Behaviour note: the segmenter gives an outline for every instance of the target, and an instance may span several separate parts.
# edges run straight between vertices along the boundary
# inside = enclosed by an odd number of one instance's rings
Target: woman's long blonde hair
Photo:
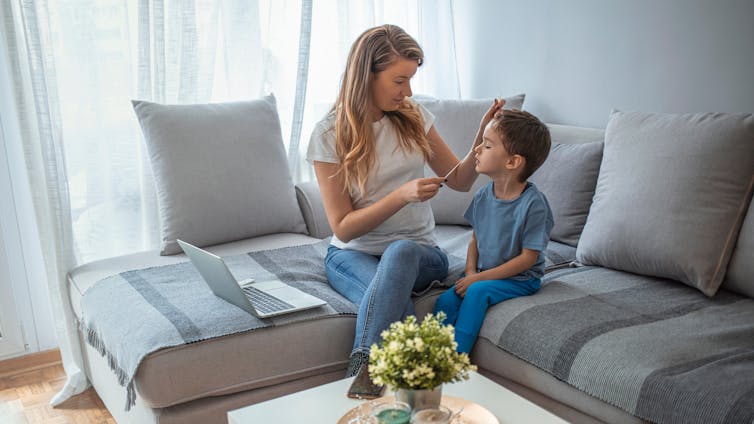
[[[423,51],[416,41],[397,25],[382,25],[368,30],[361,34],[351,47],[336,103],[333,107],[336,115],[335,124],[336,152],[340,162],[340,168],[338,172],[343,174],[346,192],[354,182],[363,194],[368,174],[375,161],[375,143],[373,134],[370,107],[373,101],[370,86],[374,74],[381,72],[400,58],[418,61],[420,67],[423,61]],[[407,151],[420,151],[427,160],[432,156],[429,141],[424,131],[424,123],[420,111],[411,102],[404,100],[403,104],[397,111],[385,112],[399,134],[401,148]]]

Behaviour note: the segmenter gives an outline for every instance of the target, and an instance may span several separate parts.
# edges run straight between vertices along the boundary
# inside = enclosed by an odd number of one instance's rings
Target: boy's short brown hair
[[[520,181],[524,182],[542,165],[549,154],[551,143],[551,139],[548,127],[535,116],[527,112],[513,109],[509,110],[504,109],[492,119],[491,126],[501,137],[504,146],[511,155],[519,155],[525,158],[525,165],[519,177]]]

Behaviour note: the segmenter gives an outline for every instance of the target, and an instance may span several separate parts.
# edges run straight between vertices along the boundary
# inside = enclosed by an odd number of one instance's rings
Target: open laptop
[[[265,318],[317,307],[327,304],[326,302],[275,279],[266,281],[255,282],[253,279],[245,280],[239,283],[232,274],[222,258],[181,240],[176,240],[215,295],[259,318]]]

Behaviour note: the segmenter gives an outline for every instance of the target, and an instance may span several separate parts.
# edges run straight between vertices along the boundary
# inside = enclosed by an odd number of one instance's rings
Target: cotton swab
[[[463,161],[459,161],[446,175],[444,178],[444,181],[447,181],[450,176],[458,167],[462,162]]]

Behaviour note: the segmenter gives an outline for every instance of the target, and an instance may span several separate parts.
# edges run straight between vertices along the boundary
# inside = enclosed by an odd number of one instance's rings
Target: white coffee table
[[[279,424],[289,423],[334,424],[346,413],[364,401],[350,399],[345,396],[353,378],[348,378],[228,412],[228,424],[274,423]],[[470,400],[486,408],[496,416],[501,424],[516,423],[565,423],[565,421],[531,402],[477,373],[472,373],[470,380],[443,386],[443,394]]]

